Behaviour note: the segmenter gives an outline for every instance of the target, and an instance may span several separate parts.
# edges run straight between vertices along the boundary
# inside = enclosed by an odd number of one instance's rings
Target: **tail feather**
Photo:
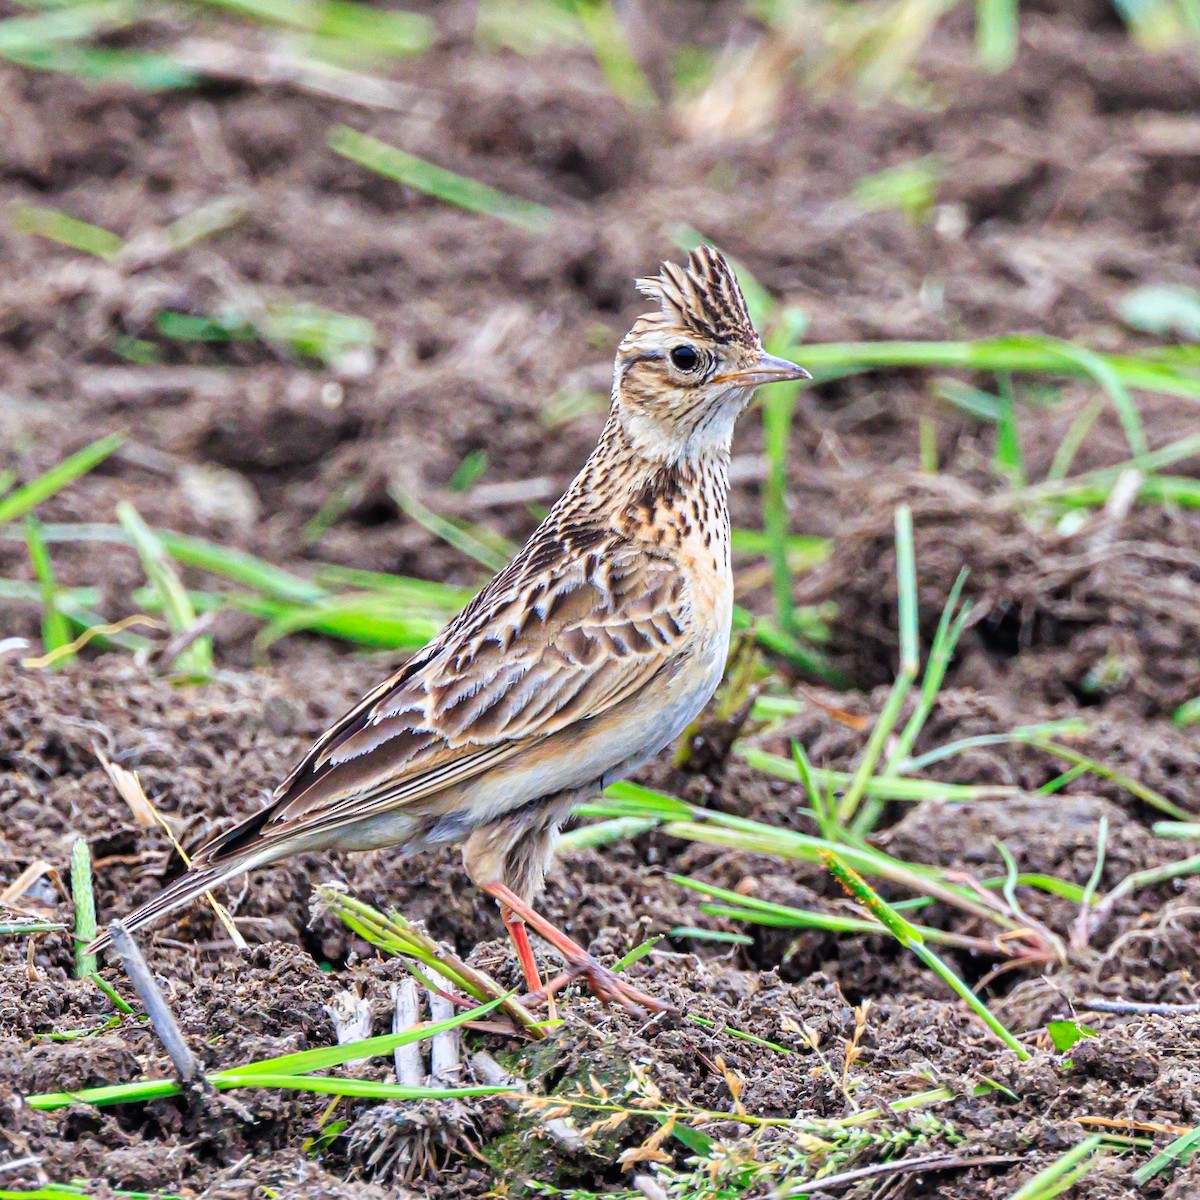
[[[190,870],[122,920],[124,927],[132,932],[187,904],[212,888],[252,867],[255,863],[243,859]],[[109,948],[112,942],[107,930],[90,943],[84,953],[97,954]]]

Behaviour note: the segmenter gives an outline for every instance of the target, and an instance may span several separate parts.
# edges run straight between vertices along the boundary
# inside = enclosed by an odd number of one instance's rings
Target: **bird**
[[[132,932],[243,873],[301,852],[398,848],[403,855],[460,842],[466,875],[498,903],[532,998],[547,998],[528,937],[531,928],[565,960],[560,982],[581,979],[598,999],[644,1013],[669,1007],[622,980],[534,907],[553,857],[556,835],[576,804],[631,773],[680,736],[700,714],[722,679],[729,647],[733,604],[727,476],[735,423],[759,385],[812,378],[801,366],[765,352],[733,269],[719,250],[701,244],[683,265],[665,261],[656,276],[634,282],[655,307],[637,318],[616,352],[609,415],[597,444],[578,474],[518,554],[430,642],[327,729],[275,790],[266,805],[201,848],[184,874],[122,922]],[[87,948],[97,954],[110,944],[107,932]]]

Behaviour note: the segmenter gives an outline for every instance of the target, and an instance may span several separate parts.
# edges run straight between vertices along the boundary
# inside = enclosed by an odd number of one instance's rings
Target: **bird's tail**
[[[122,919],[124,927],[132,932],[187,904],[207,891],[257,865],[256,857],[242,857],[207,866],[193,867],[150,900]],[[86,949],[86,954],[97,954],[109,948],[111,941],[109,933],[105,932],[92,941]]]

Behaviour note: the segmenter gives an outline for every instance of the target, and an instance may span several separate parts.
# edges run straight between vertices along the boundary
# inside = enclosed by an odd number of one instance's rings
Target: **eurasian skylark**
[[[684,268],[671,263],[637,285],[659,308],[637,320],[616,355],[611,411],[599,443],[571,485],[521,551],[433,641],[329,728],[278,788],[270,804],[203,847],[185,874],[125,920],[128,929],[142,926],[236,875],[301,851],[402,847],[406,853],[461,840],[468,877],[498,901],[529,986],[544,994],[528,939],[528,924],[564,957],[569,977],[581,976],[600,998],[642,1008],[664,1007],[614,975],[532,907],[552,858],[556,833],[575,803],[630,773],[679,736],[700,712],[721,680],[729,644],[732,603],[727,478],[733,425],[759,385],[808,377],[803,368],[764,353],[733,271],[719,252],[700,246]]]

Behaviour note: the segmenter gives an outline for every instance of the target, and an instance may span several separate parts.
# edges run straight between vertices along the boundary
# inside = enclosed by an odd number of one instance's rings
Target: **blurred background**
[[[1074,5],[899,0],[889,3],[610,3],[606,0],[487,1],[402,10],[343,0],[227,0],[174,4],[35,1],[5,6],[0,66],[0,443],[12,487],[106,434],[122,433],[120,448],[42,514],[51,525],[108,523],[108,530],[48,530],[53,565],[73,635],[92,617],[120,618],[145,574],[136,554],[95,551],[129,539],[113,518],[120,500],[151,526],[200,536],[278,563],[302,560],[474,586],[527,534],[584,458],[605,417],[613,347],[641,306],[631,281],[703,235],[738,259],[768,338],[825,381],[742,423],[734,468],[744,604],[805,645],[790,657],[801,668],[841,663],[860,684],[889,678],[892,654],[838,643],[838,631],[895,642],[894,625],[819,587],[795,613],[789,571],[814,565],[845,520],[873,506],[863,490],[942,472],[990,488],[1039,482],[1122,461],[1185,435],[1199,387],[1187,344],[1200,333],[1200,18],[1194,0]],[[0,555],[0,622],[12,634],[38,631],[42,593],[33,586],[24,532],[10,525]],[[263,616],[290,630],[312,617],[259,588],[256,618],[215,620],[230,661],[249,662]],[[399,628],[393,603],[390,628],[358,629],[364,641],[404,647],[422,642],[442,610]],[[997,623],[1026,597],[1016,581],[991,606]],[[1134,404],[1126,390],[1157,370],[1161,391]],[[861,586],[861,604],[879,607],[875,577]],[[1140,356],[1114,369],[1092,351]],[[332,575],[332,592],[365,582]]]

